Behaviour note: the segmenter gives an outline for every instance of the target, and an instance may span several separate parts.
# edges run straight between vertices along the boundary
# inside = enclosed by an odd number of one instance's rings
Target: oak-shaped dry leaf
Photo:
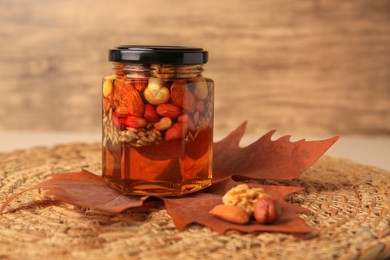
[[[271,138],[275,131],[271,131],[253,143],[246,147],[240,149],[239,144],[245,132],[246,123],[243,123],[234,131],[225,138],[219,142],[214,144],[214,155],[213,162],[214,166],[213,177],[213,182],[215,183],[234,175],[248,179],[288,180],[296,178],[318,160],[339,138],[337,136],[326,140],[316,141],[309,141],[301,140],[294,142],[289,141],[290,136],[285,136],[273,141]]]
[[[142,207],[148,196],[125,196],[107,186],[100,176],[98,176],[83,169],[81,172],[71,172],[67,173],[51,174],[51,178],[40,183],[31,188],[16,194],[7,199],[0,209],[0,215],[9,203],[15,198],[25,192],[35,189],[44,189],[48,195],[52,195],[57,199],[63,202],[82,207],[91,208],[103,212],[113,214],[118,214],[130,208]]]

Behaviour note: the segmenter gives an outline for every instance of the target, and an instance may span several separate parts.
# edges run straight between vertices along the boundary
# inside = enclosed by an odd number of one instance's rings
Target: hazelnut
[[[279,204],[274,200],[268,197],[263,197],[265,198],[260,198],[255,202],[254,206],[254,210],[253,214],[256,221],[260,224],[269,224],[273,223],[279,219],[281,210],[280,209]]]

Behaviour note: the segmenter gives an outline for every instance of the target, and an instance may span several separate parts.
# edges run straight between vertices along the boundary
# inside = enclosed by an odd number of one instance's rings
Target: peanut
[[[153,123],[157,123],[160,119],[159,115],[156,112],[155,108],[153,106],[149,104],[145,104],[145,108],[144,117],[146,119],[150,122]]]
[[[178,141],[182,139],[187,135],[188,129],[187,125],[186,125],[182,123],[175,123],[166,131],[165,136],[166,141]]]
[[[165,130],[171,127],[172,123],[172,120],[168,117],[164,117],[160,119],[160,121],[154,124],[154,128],[161,131]]]
[[[125,123],[127,127],[136,128],[141,128],[146,126],[147,122],[144,118],[141,118],[133,116],[128,116],[125,121]]]
[[[156,110],[158,114],[164,117],[175,118],[181,114],[182,112],[182,110],[178,107],[174,105],[170,104],[161,104],[157,106]]]
[[[183,123],[187,124],[190,131],[196,131],[196,126],[194,122],[191,117],[187,114],[183,114],[179,116],[178,115],[177,122],[182,123]]]

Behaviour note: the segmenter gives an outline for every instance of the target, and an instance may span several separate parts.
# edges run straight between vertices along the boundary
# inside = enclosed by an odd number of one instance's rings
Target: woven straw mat
[[[12,202],[0,218],[0,259],[173,259],[359,259],[384,259],[390,256],[390,173],[379,169],[362,165],[349,161],[324,156],[297,180],[282,182],[265,182],[269,184],[295,185],[304,187],[304,191],[289,196],[290,201],[301,205],[310,212],[300,215],[315,231],[311,234],[304,236],[276,233],[241,234],[232,231],[223,236],[213,232],[201,225],[193,225],[179,233],[163,207],[147,213],[126,213],[116,216],[103,214],[92,210],[61,203],[36,190],[25,193]],[[47,148],[39,147],[26,150],[0,154],[0,203],[12,194],[30,187],[47,178],[48,174],[75,171],[85,168],[97,172],[101,170],[101,152],[100,144],[71,144]]]

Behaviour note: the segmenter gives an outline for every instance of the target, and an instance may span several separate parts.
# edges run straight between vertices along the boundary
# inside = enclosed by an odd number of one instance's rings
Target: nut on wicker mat
[[[309,237],[297,237],[292,235],[275,233],[241,234],[230,232],[225,236],[221,236],[199,225],[194,225],[183,232],[178,232],[164,209],[157,209],[148,214],[140,213],[130,213],[113,216],[104,215],[91,210],[67,205],[51,199],[36,191],[27,192],[14,201],[0,217],[0,259],[132,259],[216,259],[382,259],[390,256],[390,173],[374,168],[335,158],[323,157],[297,180],[289,181],[283,184],[303,186],[306,190],[291,196],[291,202],[298,203],[311,211],[300,216],[317,231]],[[100,144],[72,144],[47,148],[43,147],[0,154],[0,201],[2,202],[11,194],[29,187],[46,178],[48,174],[57,172],[78,171],[83,168],[100,171]]]

